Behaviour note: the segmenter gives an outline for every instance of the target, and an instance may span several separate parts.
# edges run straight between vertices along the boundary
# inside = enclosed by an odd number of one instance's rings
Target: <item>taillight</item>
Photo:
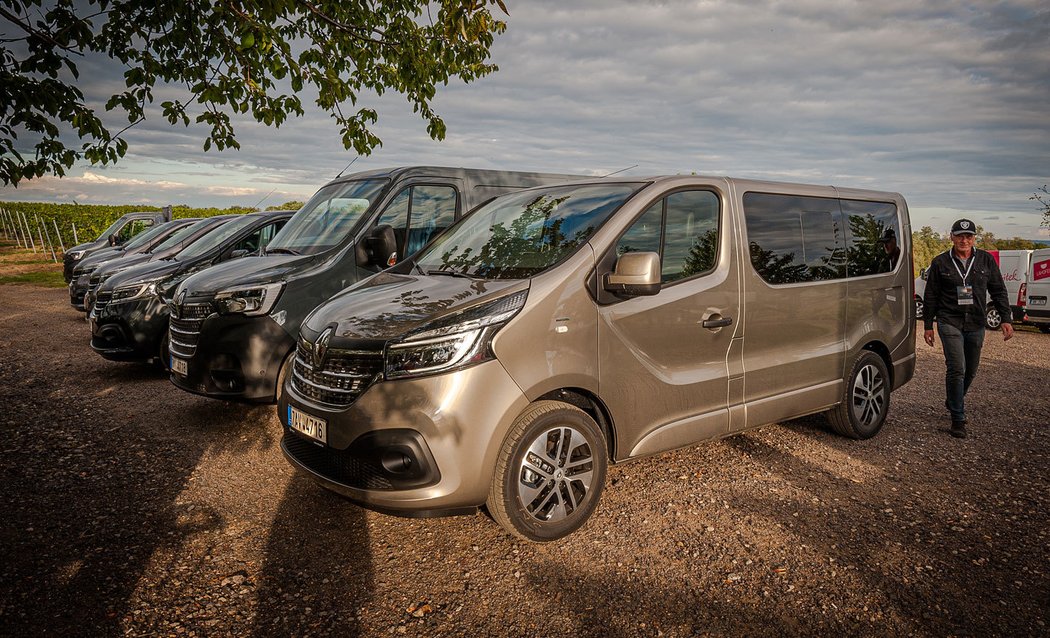
[[[1021,307],[1026,307],[1026,282],[1022,282],[1019,289],[1018,297],[1017,301],[1017,305]]]

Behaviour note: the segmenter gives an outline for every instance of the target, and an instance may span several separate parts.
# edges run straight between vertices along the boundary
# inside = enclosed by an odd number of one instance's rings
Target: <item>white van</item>
[[[1031,256],[1030,266],[1027,272],[1027,313],[1025,318],[1026,322],[1036,325],[1043,333],[1050,333],[1050,290],[1050,247],[1034,251]]]
[[[1012,312],[1011,323],[1019,324],[1025,321],[1025,314],[1027,290],[1027,283],[1030,279],[1029,275],[1033,250],[990,250],[989,252],[996,260],[999,265],[1007,290]],[[923,298],[926,282],[927,269],[923,268],[914,282],[914,297],[917,319],[923,319]],[[991,330],[997,330],[1002,323],[1003,319],[993,304],[987,303],[986,327]]]

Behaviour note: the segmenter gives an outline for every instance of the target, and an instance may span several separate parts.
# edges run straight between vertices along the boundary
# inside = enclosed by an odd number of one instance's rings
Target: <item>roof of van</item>
[[[509,174],[586,179],[592,176],[524,171],[512,171],[496,169],[477,169],[473,168],[432,166],[424,165],[420,166],[409,166],[393,167],[356,172],[332,179],[329,183],[370,178],[399,178],[415,176],[458,177],[476,176],[481,177],[490,175]]]

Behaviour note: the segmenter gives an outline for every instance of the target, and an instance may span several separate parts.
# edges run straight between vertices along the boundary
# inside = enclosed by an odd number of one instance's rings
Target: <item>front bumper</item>
[[[89,317],[92,331],[91,348],[102,357],[114,361],[151,361],[161,356],[160,349],[168,327],[168,308],[157,297],[152,296],[120,302],[111,302],[100,308],[93,308]]]
[[[295,348],[295,339],[269,316],[249,317],[241,315],[220,315],[214,313],[203,319],[196,334],[172,332],[172,340],[186,345],[172,344],[171,355],[186,362],[186,375],[172,371],[170,381],[182,390],[215,398],[272,403],[275,399],[277,378],[283,361]]]
[[[473,511],[487,499],[498,452],[516,417],[530,403],[499,362],[493,360],[462,370],[430,377],[374,383],[347,408],[336,408],[311,401],[298,392],[289,379],[278,405],[278,414],[285,432],[281,447],[288,461],[326,487],[372,509],[407,516],[427,516]],[[404,486],[398,474],[384,465],[388,448],[370,443],[367,437],[386,434],[392,446],[403,452],[407,440],[417,436],[422,452],[415,452],[416,460],[434,467],[426,468],[432,481],[421,486]],[[290,428],[290,407],[326,422],[327,444],[321,444]],[[373,450],[371,459],[360,450]]]
[[[88,309],[85,304],[85,296],[89,288],[87,284],[89,277],[81,276],[69,282],[68,289],[70,297],[70,303],[72,307],[80,311],[87,311]]]

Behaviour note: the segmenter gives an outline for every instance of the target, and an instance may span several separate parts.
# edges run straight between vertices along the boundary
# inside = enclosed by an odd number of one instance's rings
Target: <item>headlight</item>
[[[77,251],[72,251],[68,253],[69,257],[74,261],[79,260],[83,258],[86,251],[84,250],[79,250]]]
[[[491,341],[500,328],[522,308],[527,297],[527,291],[521,291],[490,303],[447,317],[425,326],[402,342],[389,345],[385,354],[384,374],[387,380],[442,372],[492,359]]]
[[[146,282],[148,283],[137,284],[116,288],[113,293],[110,303],[130,300],[155,294],[157,282]]]
[[[218,292],[215,297],[215,306],[219,313],[226,314],[243,314],[247,316],[257,316],[266,314],[272,309],[284,286],[284,281],[265,285],[230,289]]]

